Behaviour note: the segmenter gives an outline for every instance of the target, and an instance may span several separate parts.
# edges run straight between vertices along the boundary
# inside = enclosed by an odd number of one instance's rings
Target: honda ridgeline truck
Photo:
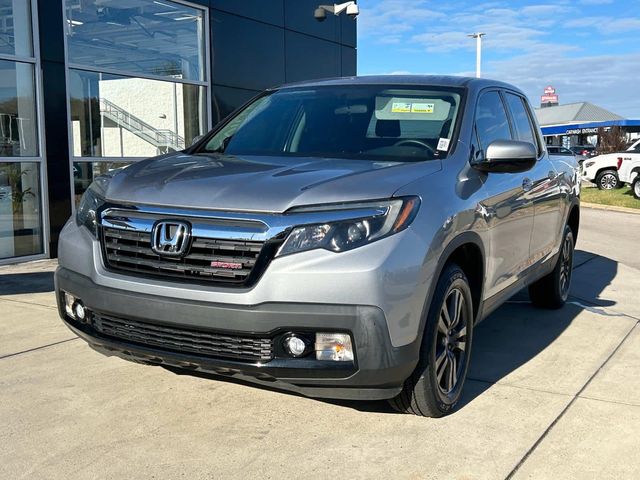
[[[438,417],[452,412],[460,398],[472,351],[474,326],[519,290],[527,286],[534,306],[560,308],[568,296],[580,214],[578,169],[574,157],[549,157],[526,95],[513,86],[492,80],[452,77],[384,76],[336,79],[294,84],[263,92],[187,150],[142,161],[95,179],[60,235],[56,290],[60,316],[70,329],[101,353],[181,372],[196,372],[237,378],[318,398],[387,399],[399,411]]]

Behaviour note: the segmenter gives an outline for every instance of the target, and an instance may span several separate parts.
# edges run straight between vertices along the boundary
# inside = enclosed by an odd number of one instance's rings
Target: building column
[[[38,30],[42,73],[43,129],[42,133],[45,146],[48,200],[47,211],[49,227],[49,251],[52,258],[57,257],[58,238],[62,228],[72,212],[71,178],[70,174],[69,127],[67,105],[63,10],[63,0],[37,0],[38,20],[39,25]]]

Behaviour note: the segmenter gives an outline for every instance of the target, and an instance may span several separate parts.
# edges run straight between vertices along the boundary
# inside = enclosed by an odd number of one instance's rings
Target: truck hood
[[[242,156],[173,154],[166,156],[147,160],[133,164],[113,176],[106,193],[107,200],[116,203],[155,205],[186,208],[270,212],[283,212],[294,206],[389,198],[401,187],[421,177],[441,170],[441,160],[407,163],[321,158]]]

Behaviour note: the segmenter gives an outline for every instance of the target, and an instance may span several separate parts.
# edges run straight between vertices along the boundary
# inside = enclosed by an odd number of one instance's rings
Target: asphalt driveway
[[[160,368],[144,366],[99,355],[71,334],[57,317],[52,290],[53,261],[0,268],[0,478],[99,479],[144,478],[393,478],[500,479],[504,478],[595,479],[640,479],[640,267],[637,254],[640,216],[584,209],[570,303],[553,313],[534,309],[522,293],[477,327],[471,371],[462,408],[452,416],[437,420],[396,414],[384,403],[323,402],[228,381],[176,375]]]

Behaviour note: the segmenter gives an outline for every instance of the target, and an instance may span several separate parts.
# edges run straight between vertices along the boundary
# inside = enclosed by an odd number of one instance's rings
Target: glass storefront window
[[[39,163],[33,162],[26,162],[22,163],[13,162],[9,163],[0,163],[0,259],[38,254],[43,252],[41,225],[42,225]]]
[[[34,157],[38,155],[36,105],[35,107],[34,65],[27,63],[0,60],[0,157]]]
[[[125,167],[131,164],[128,162],[73,162],[73,168],[74,186],[75,196],[74,200],[77,207],[83,194],[89,186],[96,176],[102,175],[116,169]]]
[[[205,88],[195,85],[120,76],[76,70],[69,70],[69,76],[73,147],[73,157],[149,157],[183,149],[190,145],[193,139],[206,132],[206,117]]]
[[[26,0],[0,0],[0,54],[27,57],[31,57],[33,54],[30,2]]]
[[[133,3],[129,0],[65,0],[67,27],[68,58],[70,63],[100,70],[110,69],[120,71],[201,81],[205,81],[204,15],[203,10],[165,0],[137,0]]]

